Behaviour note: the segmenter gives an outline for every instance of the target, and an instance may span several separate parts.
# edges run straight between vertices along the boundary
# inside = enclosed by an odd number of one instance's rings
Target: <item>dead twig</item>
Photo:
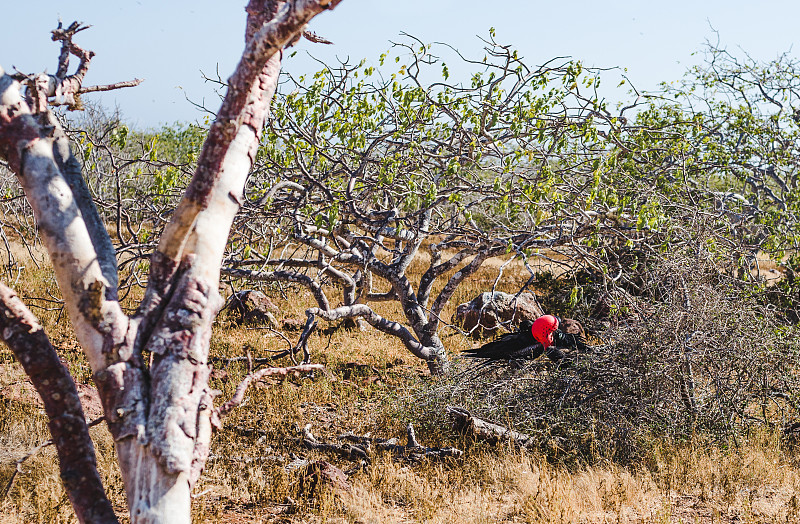
[[[216,411],[216,415],[220,419],[228,415],[233,409],[241,404],[243,400],[248,387],[253,381],[257,381],[269,376],[277,375],[282,376],[286,376],[292,373],[309,373],[315,371],[324,371],[324,366],[320,364],[301,364],[301,365],[286,367],[273,367],[267,368],[248,374],[237,387],[233,397],[222,405]]]

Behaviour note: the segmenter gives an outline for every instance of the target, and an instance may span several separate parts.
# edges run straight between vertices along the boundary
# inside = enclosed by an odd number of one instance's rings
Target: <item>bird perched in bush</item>
[[[511,361],[532,360],[544,353],[555,362],[561,361],[564,357],[562,350],[585,350],[587,347],[583,328],[577,321],[570,319],[561,320],[551,315],[544,315],[534,321],[526,320],[521,322],[518,331],[506,334],[480,347],[467,350],[463,352],[466,357],[476,359],[483,359],[486,365],[500,361]]]

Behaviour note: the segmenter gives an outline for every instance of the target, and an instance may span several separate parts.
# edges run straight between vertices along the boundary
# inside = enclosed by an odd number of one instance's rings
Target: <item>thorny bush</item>
[[[602,336],[602,344],[583,354],[575,354],[560,365],[537,361],[516,369],[505,364],[478,371],[472,366],[444,382],[425,385],[400,405],[404,415],[430,428],[447,426],[445,406],[460,405],[478,415],[534,436],[542,450],[558,460],[609,458],[625,462],[646,455],[656,438],[678,440],[699,436],[725,443],[746,435],[755,428],[786,429],[798,418],[798,364],[800,356],[796,327],[786,325],[772,306],[763,302],[759,286],[732,277],[719,253],[702,241],[672,254],[647,268],[645,293],[637,297],[618,288],[613,291],[613,302],[619,305]]]

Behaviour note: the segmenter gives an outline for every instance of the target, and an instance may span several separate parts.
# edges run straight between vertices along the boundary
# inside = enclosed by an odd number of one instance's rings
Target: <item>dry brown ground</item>
[[[766,434],[726,449],[700,447],[691,444],[654,446],[658,451],[642,463],[624,467],[610,463],[554,465],[538,454],[466,442],[446,428],[417,433],[422,445],[455,446],[465,450],[463,459],[415,464],[396,461],[388,453],[377,453],[371,466],[350,475],[350,492],[323,488],[310,493],[301,490],[297,472],[286,467],[294,458],[327,460],[346,470],[354,467],[354,462],[306,450],[299,443],[299,429],[309,422],[320,440],[330,440],[347,431],[384,437],[402,437],[407,419],[401,401],[413,387],[430,380],[422,363],[417,361],[396,341],[372,331],[361,332],[340,330],[312,335],[313,360],[326,364],[328,375],[262,382],[253,388],[246,403],[232,415],[214,439],[211,458],[195,492],[195,522],[236,524],[270,522],[295,523],[412,523],[574,522],[593,523],[630,522],[686,523],[799,522],[797,493],[800,486],[800,469],[794,449]],[[53,448],[45,448],[22,463],[9,486],[17,461],[49,437],[45,418],[31,397],[21,372],[9,350],[0,347],[0,524],[75,522],[59,481]],[[268,330],[231,327],[222,315],[212,343],[212,357],[263,356],[286,347],[286,341]],[[53,302],[40,300],[31,302],[78,382],[91,386],[91,374],[64,320]],[[112,501],[124,515],[124,498],[110,437],[102,425],[92,429],[102,474]],[[49,270],[29,264],[15,285],[21,295],[35,297],[59,296]],[[300,316],[310,300],[299,290],[273,288],[270,294],[286,316]],[[496,260],[457,293],[449,309],[493,285],[500,262]],[[214,384],[227,399],[247,369],[233,363],[215,375]],[[508,266],[498,289],[511,288],[528,277],[523,267]],[[458,333],[444,331],[445,344],[454,352],[473,343]],[[397,316],[397,306],[381,305],[384,314]]]

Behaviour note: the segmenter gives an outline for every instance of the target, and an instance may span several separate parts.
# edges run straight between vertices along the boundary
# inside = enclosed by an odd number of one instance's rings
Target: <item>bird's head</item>
[[[543,345],[545,349],[553,345],[554,343],[553,332],[557,330],[559,326],[559,321],[555,316],[549,315],[545,315],[538,318],[532,323],[531,332],[534,338]]]

